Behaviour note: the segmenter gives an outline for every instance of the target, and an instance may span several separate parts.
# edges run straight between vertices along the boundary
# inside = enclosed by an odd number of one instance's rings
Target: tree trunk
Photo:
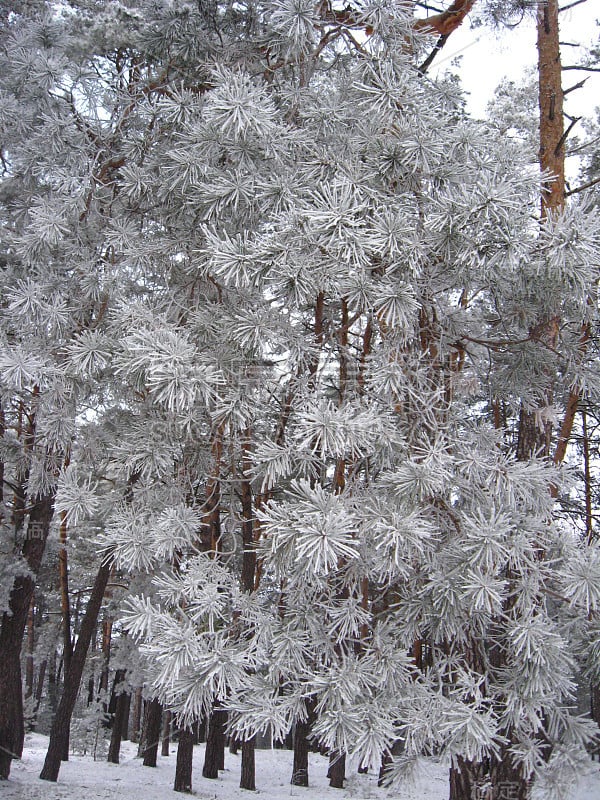
[[[145,726],[145,740],[143,752],[143,766],[156,767],[157,762],[158,746],[160,740],[162,712],[162,707],[158,699],[154,699],[147,704]]]
[[[41,663],[38,670],[38,674],[36,686],[35,691],[35,713],[37,714],[40,705],[43,692],[44,681],[47,669],[48,661],[46,657]]]
[[[198,744],[206,742],[206,732],[208,718],[204,718],[197,721],[193,724],[194,744]]]
[[[142,699],[141,710],[141,719],[137,753],[135,757],[140,758],[143,757],[147,740],[147,711],[148,701]]]
[[[61,603],[63,634],[63,655],[65,666],[65,675],[68,673],[72,656],[73,650],[71,631],[71,614],[69,593],[68,570],[67,535],[67,517],[66,512],[61,512],[61,522],[59,530],[59,535],[60,547],[58,555],[59,559],[59,572]],[[65,459],[65,466],[68,466],[68,459]]]
[[[202,774],[204,778],[214,779],[218,778],[218,770],[224,768],[224,759],[225,739],[224,728],[226,721],[227,715],[225,711],[216,708],[212,713],[209,720],[204,764]]]
[[[330,779],[330,787],[333,788],[344,789],[346,754],[335,751],[330,754],[330,762],[328,776]]]
[[[255,779],[255,737],[243,742],[241,748],[242,752],[240,788],[254,791],[256,790]]]
[[[174,786],[174,791],[188,793],[192,793],[192,776],[193,760],[194,734],[192,730],[184,729],[180,729],[178,745]]]
[[[77,643],[74,649],[69,672],[65,675],[64,688],[52,726],[48,750],[40,779],[56,782],[65,745],[68,740],[71,718],[81,683],[81,679],[89,647],[96,624],[110,573],[111,566],[109,560],[105,559],[102,563],[96,577],[94,584],[80,628]]]
[[[115,711],[112,722],[112,729],[107,761],[115,764],[119,763],[121,741],[126,727],[130,693],[121,690],[116,697]],[[126,670],[118,670],[115,676],[115,690],[118,691],[118,687],[125,680]]]
[[[172,715],[170,711],[166,711],[164,715],[162,733],[162,737],[161,756],[169,756],[170,739],[171,719]]]
[[[470,761],[458,755],[450,768],[449,781],[449,800],[487,800],[490,796],[489,775],[488,777],[489,765],[485,762]]]
[[[32,574],[26,576],[22,575],[16,577],[10,596],[9,605],[10,613],[3,613],[0,631],[0,779],[8,779],[12,758],[21,758],[24,738],[21,667],[20,659],[27,618],[34,590],[34,577],[39,570],[53,513],[53,495],[42,497],[31,509],[22,553]]]
[[[310,718],[304,721],[298,720],[294,726],[293,741],[293,749],[294,753],[291,783],[292,785],[308,787],[309,783],[308,736],[310,729]]]
[[[35,599],[35,592],[31,600],[28,614],[27,627],[27,647],[25,693],[26,698],[32,697],[34,688],[34,667],[35,635],[34,625],[35,617],[34,613]]]
[[[135,691],[133,704],[132,725],[131,741],[134,743],[139,743],[141,732],[141,720],[142,698],[142,688],[138,687]]]

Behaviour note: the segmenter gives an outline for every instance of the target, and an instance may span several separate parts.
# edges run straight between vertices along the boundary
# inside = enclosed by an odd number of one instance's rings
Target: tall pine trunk
[[[110,560],[104,559],[98,571],[80,628],[77,643],[74,649],[69,670],[65,675],[63,692],[52,725],[48,750],[40,778],[46,780],[55,782],[58,777],[61,762],[65,747],[65,743],[68,739],[71,719],[79,690],[84,667],[90,643],[95,629],[111,568]]]

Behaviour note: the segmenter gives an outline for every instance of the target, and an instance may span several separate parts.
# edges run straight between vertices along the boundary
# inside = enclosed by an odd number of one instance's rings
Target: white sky
[[[467,21],[453,33],[431,68],[431,73],[446,69],[457,55],[462,58],[460,71],[465,88],[470,92],[468,108],[475,116],[483,116],[487,104],[499,82],[505,77],[518,81],[528,65],[536,65],[536,42],[535,19],[527,19],[516,28],[496,32],[483,28],[472,30]],[[600,31],[597,22],[600,18],[600,3],[596,0],[587,0],[587,2],[561,13],[560,18],[561,41],[582,44],[598,42]],[[575,91],[568,96],[567,112],[576,116],[592,116],[594,107],[600,106],[600,73],[587,73],[567,70],[564,74],[563,86],[567,88],[588,75],[589,79],[584,89]],[[582,49],[562,46],[562,64],[578,64],[583,56]],[[571,0],[563,0],[563,5],[568,5]]]

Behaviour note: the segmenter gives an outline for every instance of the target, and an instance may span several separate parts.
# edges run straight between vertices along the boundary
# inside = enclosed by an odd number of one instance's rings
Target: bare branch
[[[418,68],[418,72],[421,74],[425,74],[427,70],[432,63],[439,52],[444,46],[448,40],[450,34],[445,34],[440,36],[436,44],[433,49],[429,55],[425,60]]]
[[[588,1],[586,0],[575,0],[575,1],[565,6],[559,8],[559,13],[566,11],[574,7],[584,3]]]
[[[570,70],[574,70],[592,72],[600,72],[600,67],[593,67],[582,65],[568,65],[561,68],[565,71]]]
[[[581,192],[596,185],[600,182],[600,175],[594,179],[574,189],[565,192],[565,198]]]
[[[567,89],[566,88],[563,92],[564,97],[565,96],[571,92],[583,87],[588,80],[589,80],[589,76],[588,76],[572,86]]]
[[[476,0],[455,0],[447,10],[439,14],[426,18],[419,19],[415,21],[415,29],[431,33],[438,33],[440,36],[449,35],[458,28],[475,4]]]

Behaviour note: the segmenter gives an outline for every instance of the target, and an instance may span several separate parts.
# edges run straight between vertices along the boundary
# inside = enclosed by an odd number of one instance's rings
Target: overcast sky
[[[470,92],[468,107],[475,116],[482,116],[497,84],[506,76],[514,80],[519,80],[528,65],[534,66],[536,61],[536,42],[535,21],[529,18],[514,29],[495,33],[487,29],[471,29],[468,21],[454,32],[434,63],[432,73],[447,68],[456,56],[460,56],[462,61],[460,70],[465,88]],[[600,19],[600,3],[596,0],[588,1],[560,14],[561,42],[586,43],[598,42],[600,31],[596,21]],[[594,107],[600,106],[600,73],[588,73],[569,71],[564,74],[565,88],[590,75],[585,88],[569,95],[568,112],[577,116],[581,115],[592,116]],[[562,46],[562,64],[575,64],[582,55],[581,48]],[[564,0],[563,5],[569,4],[570,0]]]

